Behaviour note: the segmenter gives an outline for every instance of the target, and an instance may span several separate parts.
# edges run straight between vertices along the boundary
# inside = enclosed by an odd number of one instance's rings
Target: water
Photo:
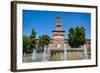
[[[88,57],[86,45],[82,46],[84,47],[84,59],[88,59]]]
[[[64,45],[64,60],[67,60],[67,47],[68,46]]]
[[[32,61],[35,61],[33,62],[38,61],[48,61],[47,53],[47,49],[45,45],[44,48],[44,52],[42,53],[36,53],[37,48],[37,44],[36,46],[36,50],[35,48],[32,55]]]
[[[36,49],[34,49],[32,56],[32,60],[35,61],[36,59],[36,54],[37,46],[36,44]]]
[[[32,60],[35,61],[36,59],[36,50],[34,49],[32,56]]]
[[[48,61],[47,54],[47,49],[45,45],[44,48],[43,57],[43,61]]]

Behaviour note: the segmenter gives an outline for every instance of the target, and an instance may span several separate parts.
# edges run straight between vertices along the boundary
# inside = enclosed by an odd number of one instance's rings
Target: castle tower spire
[[[61,20],[60,16],[57,16],[57,20],[56,27],[56,31],[62,31]]]

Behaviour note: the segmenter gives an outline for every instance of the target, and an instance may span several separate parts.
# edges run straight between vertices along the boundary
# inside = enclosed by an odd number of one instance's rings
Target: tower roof
[[[56,31],[62,31],[61,20],[60,16],[57,16],[57,20],[56,27]]]
[[[59,17],[58,15],[57,18],[56,29],[52,31],[55,32],[66,32],[62,30],[61,19],[60,15]]]
[[[57,16],[57,24],[55,25],[61,25],[61,20],[60,16]]]

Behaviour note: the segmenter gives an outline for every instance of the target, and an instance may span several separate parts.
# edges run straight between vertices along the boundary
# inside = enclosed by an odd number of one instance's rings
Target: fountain
[[[64,45],[64,60],[67,60],[67,47],[68,46]]]
[[[35,61],[36,59],[36,54],[37,46],[36,44],[36,49],[34,49],[32,56],[32,60]]]
[[[48,61],[47,52],[47,48],[48,47],[44,46],[44,52],[43,53],[39,53],[35,52],[39,49],[36,44],[36,49],[34,49],[32,56],[32,61]]]
[[[87,50],[86,46],[84,45],[83,49],[84,47],[84,59],[88,59]]]
[[[62,62],[64,58],[63,53],[60,53],[60,59]]]
[[[36,50],[34,49],[32,56],[32,60],[35,61],[36,59]]]
[[[43,57],[43,61],[48,61],[47,56],[47,49],[45,44],[44,48]]]

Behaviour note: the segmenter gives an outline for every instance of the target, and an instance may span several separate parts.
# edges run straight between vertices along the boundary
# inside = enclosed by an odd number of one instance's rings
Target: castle
[[[68,44],[68,40],[64,38],[64,33],[66,32],[62,29],[61,18],[59,15],[57,18],[56,29],[52,31],[53,37],[53,38],[50,42],[50,46],[54,49],[64,49],[64,45],[68,45],[70,47]],[[90,39],[86,39],[86,43],[85,43],[87,48],[91,48],[90,47],[91,42]]]
[[[64,38],[65,31],[62,29],[61,19],[59,15],[57,18],[56,29],[52,31],[53,37],[53,39],[51,39],[49,46],[48,52],[49,60],[66,60],[66,59],[70,60],[83,59],[86,54],[85,52],[84,54],[84,51],[85,47],[84,49],[82,48],[77,48],[71,49],[70,45],[68,44],[68,40]],[[90,49],[91,42],[90,39],[86,39],[86,44],[85,42],[86,47],[86,49]]]

